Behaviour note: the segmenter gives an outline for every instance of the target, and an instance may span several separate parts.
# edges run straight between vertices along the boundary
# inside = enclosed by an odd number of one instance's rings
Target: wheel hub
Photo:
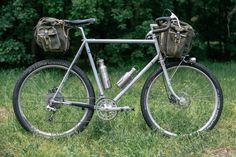
[[[56,90],[50,90],[47,95],[46,97],[46,101],[47,109],[48,107],[50,111],[50,109],[54,111],[55,111],[61,107],[63,105],[59,103],[53,103],[52,100],[56,92]],[[54,99],[56,101],[63,102],[64,100],[64,98],[60,92],[59,92]]]
[[[184,92],[180,92],[182,93],[178,94],[180,98],[179,102],[178,103],[180,107],[188,107],[191,103],[191,102],[190,98],[188,94]]]

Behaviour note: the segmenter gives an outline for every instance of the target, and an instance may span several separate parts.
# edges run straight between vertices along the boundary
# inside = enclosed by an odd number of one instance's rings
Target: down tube
[[[113,100],[117,102],[127,91],[143,74],[158,60],[159,54],[159,52],[148,64],[144,67],[132,81],[118,94]]]

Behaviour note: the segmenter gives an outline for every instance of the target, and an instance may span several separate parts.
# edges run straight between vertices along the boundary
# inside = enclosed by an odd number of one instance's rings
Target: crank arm
[[[48,104],[47,107],[46,107],[48,111],[52,111],[55,112],[56,110],[56,109],[52,107],[51,108]]]
[[[98,110],[105,111],[121,111],[119,112],[128,111],[134,111],[134,108],[132,108],[128,106],[123,106],[125,107],[111,107],[107,108],[103,107],[105,108],[101,107],[103,108],[98,108]]]

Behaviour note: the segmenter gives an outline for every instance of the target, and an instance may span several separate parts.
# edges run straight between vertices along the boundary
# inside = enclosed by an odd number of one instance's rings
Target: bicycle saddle
[[[64,20],[65,23],[70,26],[82,26],[92,24],[97,20],[94,18],[88,18],[90,19],[85,19],[79,20],[81,19],[75,20]]]

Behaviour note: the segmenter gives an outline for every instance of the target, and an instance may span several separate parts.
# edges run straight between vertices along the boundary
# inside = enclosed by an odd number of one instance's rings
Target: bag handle
[[[158,33],[166,31],[170,28],[171,22],[171,18],[169,17],[160,17],[155,20],[158,25],[160,25],[160,23],[167,22],[167,26],[163,28],[153,30],[153,33]]]

